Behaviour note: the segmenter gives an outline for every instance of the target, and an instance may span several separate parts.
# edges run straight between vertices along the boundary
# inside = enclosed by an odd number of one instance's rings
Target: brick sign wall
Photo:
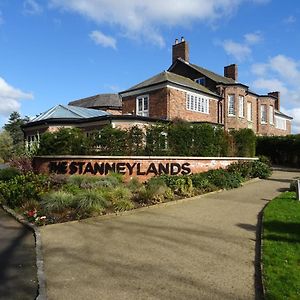
[[[84,156],[42,156],[34,158],[34,169],[40,173],[51,173],[73,175],[71,174],[83,175],[104,176],[111,172],[115,172],[123,174],[126,180],[135,177],[139,178],[140,181],[145,181],[153,176],[162,174],[175,175],[185,175],[204,172],[212,169],[225,168],[230,164],[235,162],[256,160],[256,158],[214,157],[132,157]]]

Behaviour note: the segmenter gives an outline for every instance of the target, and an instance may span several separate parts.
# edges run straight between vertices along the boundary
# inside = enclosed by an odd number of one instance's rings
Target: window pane
[[[148,110],[148,97],[145,97],[144,100],[144,110]]]
[[[239,96],[239,117],[244,117],[244,98],[243,96]]]
[[[144,99],[140,98],[138,100],[138,111],[140,111],[141,112],[143,108],[143,100]]]
[[[231,115],[235,115],[235,100],[234,95],[228,95],[228,114]]]

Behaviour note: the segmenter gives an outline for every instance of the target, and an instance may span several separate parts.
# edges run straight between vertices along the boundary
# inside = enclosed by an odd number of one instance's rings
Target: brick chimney
[[[187,62],[189,62],[189,46],[187,42],[185,41],[184,37],[181,37],[181,41],[179,43],[178,39],[175,40],[175,44],[172,47],[172,63],[174,63],[175,62],[177,58],[181,58]]]
[[[238,81],[238,66],[235,64],[230,64],[232,65],[225,66],[224,69],[224,76],[228,78],[232,78],[233,80]]]
[[[278,91],[274,92],[269,92],[268,95],[271,96],[275,97],[276,98],[275,103],[275,109],[280,110],[280,92]]]

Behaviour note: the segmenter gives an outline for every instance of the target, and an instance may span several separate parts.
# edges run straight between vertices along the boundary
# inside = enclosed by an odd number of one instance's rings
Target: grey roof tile
[[[98,107],[122,107],[121,99],[120,98],[118,94],[99,94],[93,96],[76,100],[69,102],[68,106],[69,105],[76,106],[88,108]]]
[[[220,96],[216,94],[211,91],[204,86],[199,84],[188,78],[168,71],[164,71],[138,84],[133,86],[125,91],[121,92],[121,94],[127,92],[136,90],[166,82],[168,82],[180,85],[186,87],[209,94],[215,96],[219,97]]]

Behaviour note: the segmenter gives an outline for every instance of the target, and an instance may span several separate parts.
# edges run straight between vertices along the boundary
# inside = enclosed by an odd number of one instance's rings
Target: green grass
[[[294,192],[287,192],[282,194],[278,197],[271,201],[264,211],[263,236],[263,276],[266,294],[266,299],[276,299],[280,300],[287,299],[300,299],[300,201],[295,201],[296,197]]]

